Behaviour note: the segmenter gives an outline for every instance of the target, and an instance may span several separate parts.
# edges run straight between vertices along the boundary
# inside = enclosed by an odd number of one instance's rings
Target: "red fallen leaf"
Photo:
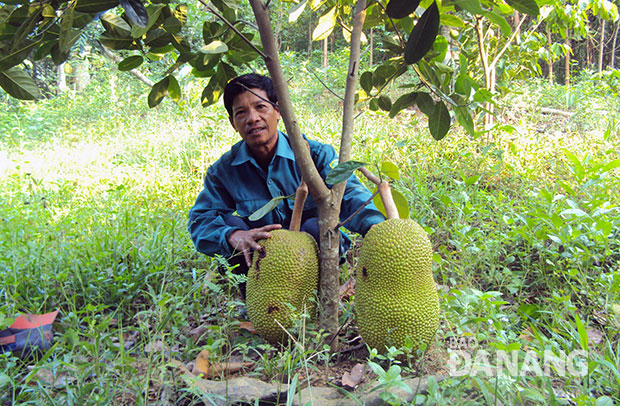
[[[365,365],[360,363],[358,363],[352,368],[351,372],[345,372],[343,376],[341,381],[343,386],[353,389],[357,387],[362,380],[364,375]]]
[[[218,377],[224,375],[230,375],[235,373],[243,369],[248,369],[254,367],[254,362],[231,362],[229,363],[224,362],[212,364],[209,372],[208,377],[213,378]]]
[[[355,293],[355,280],[352,276],[340,287],[339,292],[340,301],[341,299],[347,298],[351,296]]]
[[[251,322],[247,321],[243,321],[239,323],[239,327],[248,331],[252,334],[257,334],[257,332],[254,328]]]

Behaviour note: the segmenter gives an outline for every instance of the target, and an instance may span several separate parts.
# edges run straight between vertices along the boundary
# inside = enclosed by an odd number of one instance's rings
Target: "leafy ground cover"
[[[392,120],[380,112],[363,111],[358,118],[353,158],[370,162],[392,161],[400,167],[401,180],[394,186],[408,198],[413,218],[428,230],[435,249],[434,268],[441,295],[442,321],[434,344],[416,363],[401,362],[397,356],[408,349],[391,349],[385,357],[358,344],[350,290],[342,290],[342,353],[329,354],[315,325],[302,319],[293,333],[298,342],[282,348],[272,347],[247,330],[234,276],[217,272],[220,261],[196,254],[186,231],[187,212],[200,189],[207,166],[237,140],[220,105],[202,109],[190,96],[178,106],[165,103],[155,110],[147,109],[143,90],[129,86],[116,90],[117,99],[106,86],[94,84],[82,94],[70,94],[34,104],[8,100],[0,116],[0,294],[0,327],[8,326],[16,313],[41,313],[60,308],[54,347],[33,359],[22,360],[10,354],[0,354],[0,401],[4,404],[149,404],[166,396],[177,404],[210,404],[210,399],[178,373],[177,362],[190,365],[202,353],[213,364],[227,360],[252,362],[252,367],[237,373],[267,381],[313,385],[341,385],[341,376],[359,362],[367,366],[362,388],[376,387],[388,404],[401,403],[391,393],[410,375],[446,376],[440,382],[430,379],[427,392],[416,396],[412,404],[551,404],[606,405],[620,402],[620,220],[618,191],[620,184],[620,101],[603,83],[585,76],[571,89],[537,82],[520,82],[499,107],[498,126],[474,139],[455,128],[442,142],[432,141],[423,118],[410,109]],[[338,103],[307,72],[291,86],[302,130],[311,137],[337,145],[339,134]],[[355,246],[342,270],[342,284],[352,275],[356,261]],[[542,113],[541,106],[574,114]],[[217,378],[225,380],[234,375],[224,369]],[[284,66],[299,69],[293,60]]]

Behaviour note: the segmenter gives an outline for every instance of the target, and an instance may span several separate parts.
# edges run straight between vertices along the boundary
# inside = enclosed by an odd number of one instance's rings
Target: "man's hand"
[[[256,241],[270,237],[269,231],[280,229],[283,227],[279,224],[272,224],[258,228],[247,230],[237,230],[230,234],[228,241],[229,245],[235,250],[243,252],[248,268],[251,266],[251,254],[252,250],[258,250],[262,248]]]

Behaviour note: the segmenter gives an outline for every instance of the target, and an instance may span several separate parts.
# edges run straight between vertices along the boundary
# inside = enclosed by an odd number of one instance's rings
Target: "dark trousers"
[[[233,268],[233,273],[247,275],[248,271],[248,267],[245,261],[244,255],[239,252],[228,258],[229,267]],[[314,217],[308,219],[301,224],[300,231],[306,232],[313,236],[318,245],[319,243],[319,231],[318,218]],[[230,215],[225,221],[227,225],[239,228],[243,230],[249,230],[250,226],[246,223],[244,219],[238,216]],[[345,239],[341,233],[340,240],[340,247],[341,265],[344,261]],[[239,286],[243,297],[245,300],[245,282]]]

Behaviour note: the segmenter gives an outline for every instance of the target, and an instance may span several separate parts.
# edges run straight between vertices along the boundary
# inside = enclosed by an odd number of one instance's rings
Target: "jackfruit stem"
[[[308,195],[308,188],[303,178],[302,178],[300,183],[296,191],[295,198],[294,206],[289,229],[291,231],[299,231],[301,223],[304,204]]]
[[[366,178],[377,186],[379,194],[384,206],[386,214],[387,219],[398,219],[399,217],[398,210],[394,201],[391,191],[389,183],[380,179],[380,178],[373,174],[367,169],[367,168],[363,167],[358,169]]]

